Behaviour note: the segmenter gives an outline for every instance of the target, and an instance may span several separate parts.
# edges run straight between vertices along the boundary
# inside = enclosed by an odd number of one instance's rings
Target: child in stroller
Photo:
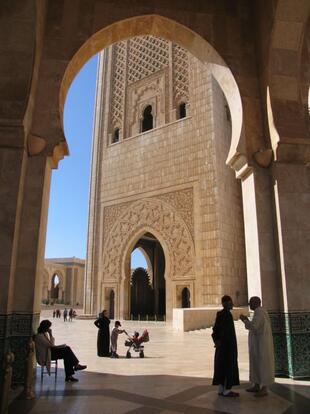
[[[131,350],[132,348],[135,352],[139,352],[139,354],[140,358],[144,358],[144,345],[141,345],[145,342],[149,342],[149,335],[147,330],[144,330],[142,335],[140,336],[139,337],[139,332],[135,331],[132,337],[128,335],[128,339],[125,342],[125,346],[129,347],[126,354],[126,358],[131,358]]]

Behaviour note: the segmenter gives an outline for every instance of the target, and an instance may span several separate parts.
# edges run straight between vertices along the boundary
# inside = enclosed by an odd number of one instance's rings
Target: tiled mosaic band
[[[39,322],[39,314],[11,314],[9,315],[0,315],[0,359],[1,367],[3,364],[4,356],[9,350],[14,353],[13,373],[12,382],[15,384],[24,384],[25,376],[27,350],[29,339],[33,334],[35,332]]]
[[[275,352],[275,360],[276,376],[287,376],[295,379],[300,378],[310,377],[310,312],[269,312],[272,326]]]

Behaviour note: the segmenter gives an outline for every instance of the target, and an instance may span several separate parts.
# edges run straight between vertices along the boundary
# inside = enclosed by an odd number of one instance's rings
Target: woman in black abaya
[[[107,311],[103,310],[99,317],[94,323],[99,330],[98,329],[97,344],[97,355],[100,357],[109,357],[110,355],[110,333],[109,328],[110,320],[106,315]]]

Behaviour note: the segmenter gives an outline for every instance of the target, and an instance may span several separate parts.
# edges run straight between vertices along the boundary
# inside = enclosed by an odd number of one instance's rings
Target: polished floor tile
[[[242,382],[240,387],[236,387],[236,391],[240,392],[240,398],[225,398],[217,396],[217,388],[212,386],[214,348],[211,338],[211,329],[207,329],[185,333],[172,331],[171,325],[163,323],[124,322],[123,324],[128,331],[148,329],[150,333],[150,342],[145,344],[145,352],[146,358],[142,359],[136,356],[129,360],[124,357],[127,349],[124,345],[125,335],[119,336],[119,359],[103,358],[96,357],[96,339],[97,331],[91,320],[76,320],[71,323],[60,320],[53,320],[50,315],[43,313],[42,318],[51,318],[54,335],[58,344],[67,343],[75,351],[81,362],[88,365],[87,370],[76,374],[80,381],[73,384],[64,383],[63,365],[61,361],[57,381],[52,377],[45,376],[42,383],[38,374],[36,385],[36,399],[29,401],[15,400],[10,407],[9,414],[119,414],[174,414],[178,413],[193,414],[310,414],[310,382],[279,379],[272,387],[268,397],[258,399],[245,391],[248,378],[247,334],[240,322],[235,323],[238,340],[240,377]]]

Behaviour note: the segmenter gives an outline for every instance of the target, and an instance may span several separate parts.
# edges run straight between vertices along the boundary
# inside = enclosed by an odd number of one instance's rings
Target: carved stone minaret
[[[131,38],[112,46],[100,53],[99,62],[92,167],[85,301],[85,313],[95,314],[104,308],[111,309],[112,299],[115,317],[126,318],[133,314],[132,291],[139,292],[145,285],[153,299],[148,301],[148,316],[171,318],[173,307],[217,305],[224,293],[230,294],[239,305],[246,301],[246,281],[241,199],[240,187],[232,171],[224,164],[230,142],[231,126],[225,98],[208,68],[178,45],[152,36]],[[139,248],[147,259],[148,271],[139,271],[132,279],[130,257],[134,248]],[[136,297],[134,308],[143,313]],[[140,283],[137,275],[145,280]]]

